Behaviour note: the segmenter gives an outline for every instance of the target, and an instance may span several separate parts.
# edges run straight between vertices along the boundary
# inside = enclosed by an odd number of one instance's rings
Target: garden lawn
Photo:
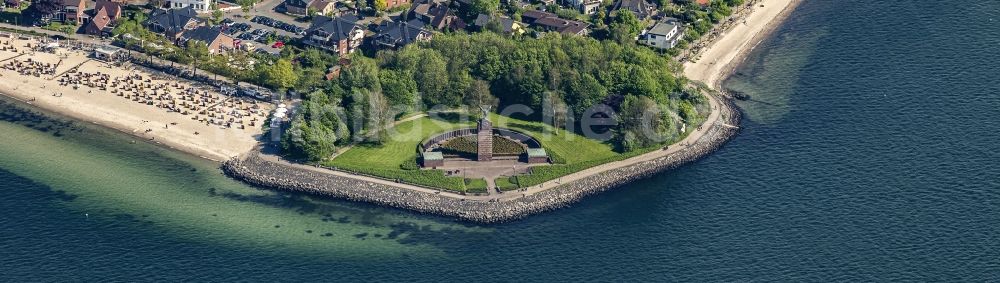
[[[555,163],[572,164],[596,160],[601,160],[613,157],[620,153],[615,152],[610,144],[581,136],[575,133],[562,129],[558,129],[546,124],[539,122],[524,121],[504,116],[493,114],[491,118],[495,128],[508,128],[523,132],[539,140]]]
[[[360,144],[323,163],[323,165],[400,181],[408,183],[457,191],[478,192],[485,191],[485,180],[465,180],[459,177],[445,177],[441,170],[417,170],[416,164],[418,144],[434,135],[451,130],[476,126],[471,122],[463,123],[451,122],[425,117],[401,123],[390,130],[389,140],[380,145]],[[503,177],[496,180],[498,186],[505,190],[512,190],[533,185],[607,162],[623,159],[641,153],[619,154],[607,143],[587,138],[566,130],[555,128],[540,122],[525,121],[493,114],[489,117],[495,128],[507,128],[522,132],[538,139],[556,164],[533,168],[531,175],[509,178]]]
[[[450,130],[474,126],[470,124],[463,124],[434,119],[427,117],[417,119],[401,123],[390,130],[389,140],[381,145],[359,144],[332,159],[324,164],[328,166],[349,167],[370,167],[384,169],[401,169],[400,165],[411,163],[416,159],[418,144],[430,136]]]

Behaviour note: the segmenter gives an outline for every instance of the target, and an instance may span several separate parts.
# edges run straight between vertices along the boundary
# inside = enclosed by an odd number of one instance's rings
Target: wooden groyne
[[[492,201],[479,201],[456,198],[418,191],[310,170],[306,170],[286,164],[268,160],[255,153],[225,162],[222,167],[225,173],[232,177],[254,185],[270,188],[315,194],[354,201],[359,201],[456,218],[477,223],[493,223],[515,220],[531,215],[568,206],[586,197],[693,162],[717,150],[739,131],[740,113],[729,99],[719,99],[720,120],[706,126],[710,128],[700,139],[674,154],[602,172],[537,193],[513,199],[499,199]]]

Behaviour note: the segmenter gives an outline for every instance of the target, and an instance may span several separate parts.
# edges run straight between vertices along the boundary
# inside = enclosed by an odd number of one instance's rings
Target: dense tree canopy
[[[389,117],[400,114],[384,112],[385,108],[417,110],[433,107],[449,108],[463,106],[475,109],[482,105],[506,106],[522,104],[532,109],[531,113],[521,113],[521,118],[546,121],[558,125],[580,120],[582,114],[596,106],[621,112],[618,126],[613,127],[615,142],[623,150],[653,146],[665,140],[649,137],[646,128],[663,136],[676,135],[682,119],[696,120],[698,106],[704,103],[703,97],[685,88],[686,80],[675,76],[681,69],[677,63],[644,47],[584,37],[566,37],[553,33],[537,38],[518,40],[487,32],[472,34],[437,35],[431,42],[408,46],[397,51],[382,51],[373,59],[359,55],[353,56],[351,65],[345,68],[337,82],[329,85],[322,100],[309,103],[328,104],[347,109],[345,119],[353,136],[375,141]],[[328,138],[332,141],[348,141],[343,136],[326,134],[327,129],[336,133],[342,120],[329,119],[321,126],[300,122],[298,127],[309,129],[290,131],[302,145],[309,145],[310,137]],[[325,154],[325,149],[313,149]],[[646,123],[653,126],[642,128]]]
[[[475,14],[484,14],[491,15],[495,13],[499,10],[500,6],[500,0],[472,0],[471,12]]]
[[[23,12],[26,16],[34,20],[38,20],[44,17],[50,16],[54,13],[63,9],[64,8],[63,1],[59,0],[35,0],[37,1],[32,1],[28,8]]]
[[[634,41],[642,30],[644,26],[641,20],[637,18],[635,14],[628,10],[623,9],[615,13],[611,23],[609,25],[611,37],[619,42],[625,43]]]

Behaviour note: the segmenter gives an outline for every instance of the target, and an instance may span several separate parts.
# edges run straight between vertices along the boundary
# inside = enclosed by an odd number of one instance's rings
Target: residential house
[[[555,14],[547,12],[535,10],[527,10],[522,12],[522,16],[521,18],[525,23],[530,25],[533,24],[536,20],[547,17],[557,17]]]
[[[507,35],[520,35],[525,33],[526,25],[523,23],[514,20],[506,16],[501,16],[496,20],[498,25],[501,33]],[[486,29],[488,24],[493,20],[493,17],[488,15],[483,14],[479,14],[475,21],[474,21],[473,25],[479,29]]]
[[[317,0],[286,0],[283,4],[285,9],[285,13],[293,15],[303,16],[308,14],[308,8]]]
[[[409,13],[411,18],[418,19],[435,29],[440,30],[448,29],[453,30],[461,30],[465,28],[466,24],[462,19],[458,17],[452,9],[446,3],[442,2],[427,1],[426,2],[413,5]]]
[[[186,31],[193,30],[202,25],[205,22],[197,17],[197,13],[192,6],[181,8],[176,8],[165,10],[161,9],[157,9],[152,12],[146,22],[146,26],[153,32],[163,33],[169,40],[177,41]]]
[[[530,10],[522,13],[522,20],[529,24],[545,31],[556,32],[566,35],[585,35],[589,33],[589,24],[573,20],[562,19],[552,13],[545,12],[534,10]]]
[[[204,42],[208,46],[209,53],[216,54],[235,49],[235,43],[233,38],[223,33],[221,29],[215,27],[199,26],[197,28],[184,33],[178,42],[179,45],[187,44],[188,41],[193,40]]]
[[[110,34],[113,26],[121,16],[122,8],[120,3],[107,0],[98,0],[94,9],[94,14],[90,17],[91,19],[84,29],[87,34],[99,36]]]
[[[170,8],[183,8],[192,7],[196,12],[203,13],[211,12],[213,0],[170,0]]]
[[[410,5],[412,2],[412,0],[386,0],[386,5],[387,3],[386,9],[391,9],[402,6],[406,5]]]
[[[645,0],[617,0],[612,6],[611,10],[612,14],[621,10],[627,10],[632,12],[638,19],[643,20],[651,18],[652,16],[656,14],[657,9],[655,5],[651,4]]]
[[[563,5],[576,9],[580,12],[588,15],[597,13],[601,5],[601,0],[564,0]]]
[[[410,44],[420,41],[429,41],[432,37],[432,33],[423,28],[424,23],[417,19],[413,19],[405,22],[384,21],[376,27],[377,34],[374,38],[375,47],[378,49],[398,49]]]
[[[671,18],[663,22],[658,22],[648,31],[644,34],[640,36],[639,42],[643,44],[662,49],[669,49],[675,47],[683,37],[683,28],[679,20]]]
[[[359,18],[353,14],[347,14],[334,18],[323,16],[315,16],[308,31],[304,41],[307,44],[332,51],[340,55],[345,55],[354,52],[361,44],[364,37],[364,29],[358,24]]]
[[[95,13],[101,9],[106,9],[108,14],[113,22],[116,20],[122,15],[123,7],[125,2],[116,0],[97,0],[95,4],[94,13]]]
[[[85,0],[64,0],[61,10],[57,12],[54,18],[65,23],[73,22],[78,25],[82,24],[87,20],[85,12],[87,4]]]
[[[320,15],[329,16],[336,14],[336,1],[332,0],[317,0],[312,2],[310,6],[307,9],[307,15],[311,11],[316,13],[316,15]]]

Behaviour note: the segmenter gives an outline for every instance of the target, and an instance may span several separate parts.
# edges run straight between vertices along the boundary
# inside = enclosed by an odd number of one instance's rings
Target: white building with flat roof
[[[658,22],[648,31],[644,34],[640,36],[640,43],[654,47],[664,49],[669,49],[675,47],[679,42],[683,35],[683,29],[678,21],[668,21],[664,22]]]
[[[191,6],[200,13],[211,12],[211,7],[214,0],[173,0],[169,2],[171,8],[182,8],[186,7]]]

